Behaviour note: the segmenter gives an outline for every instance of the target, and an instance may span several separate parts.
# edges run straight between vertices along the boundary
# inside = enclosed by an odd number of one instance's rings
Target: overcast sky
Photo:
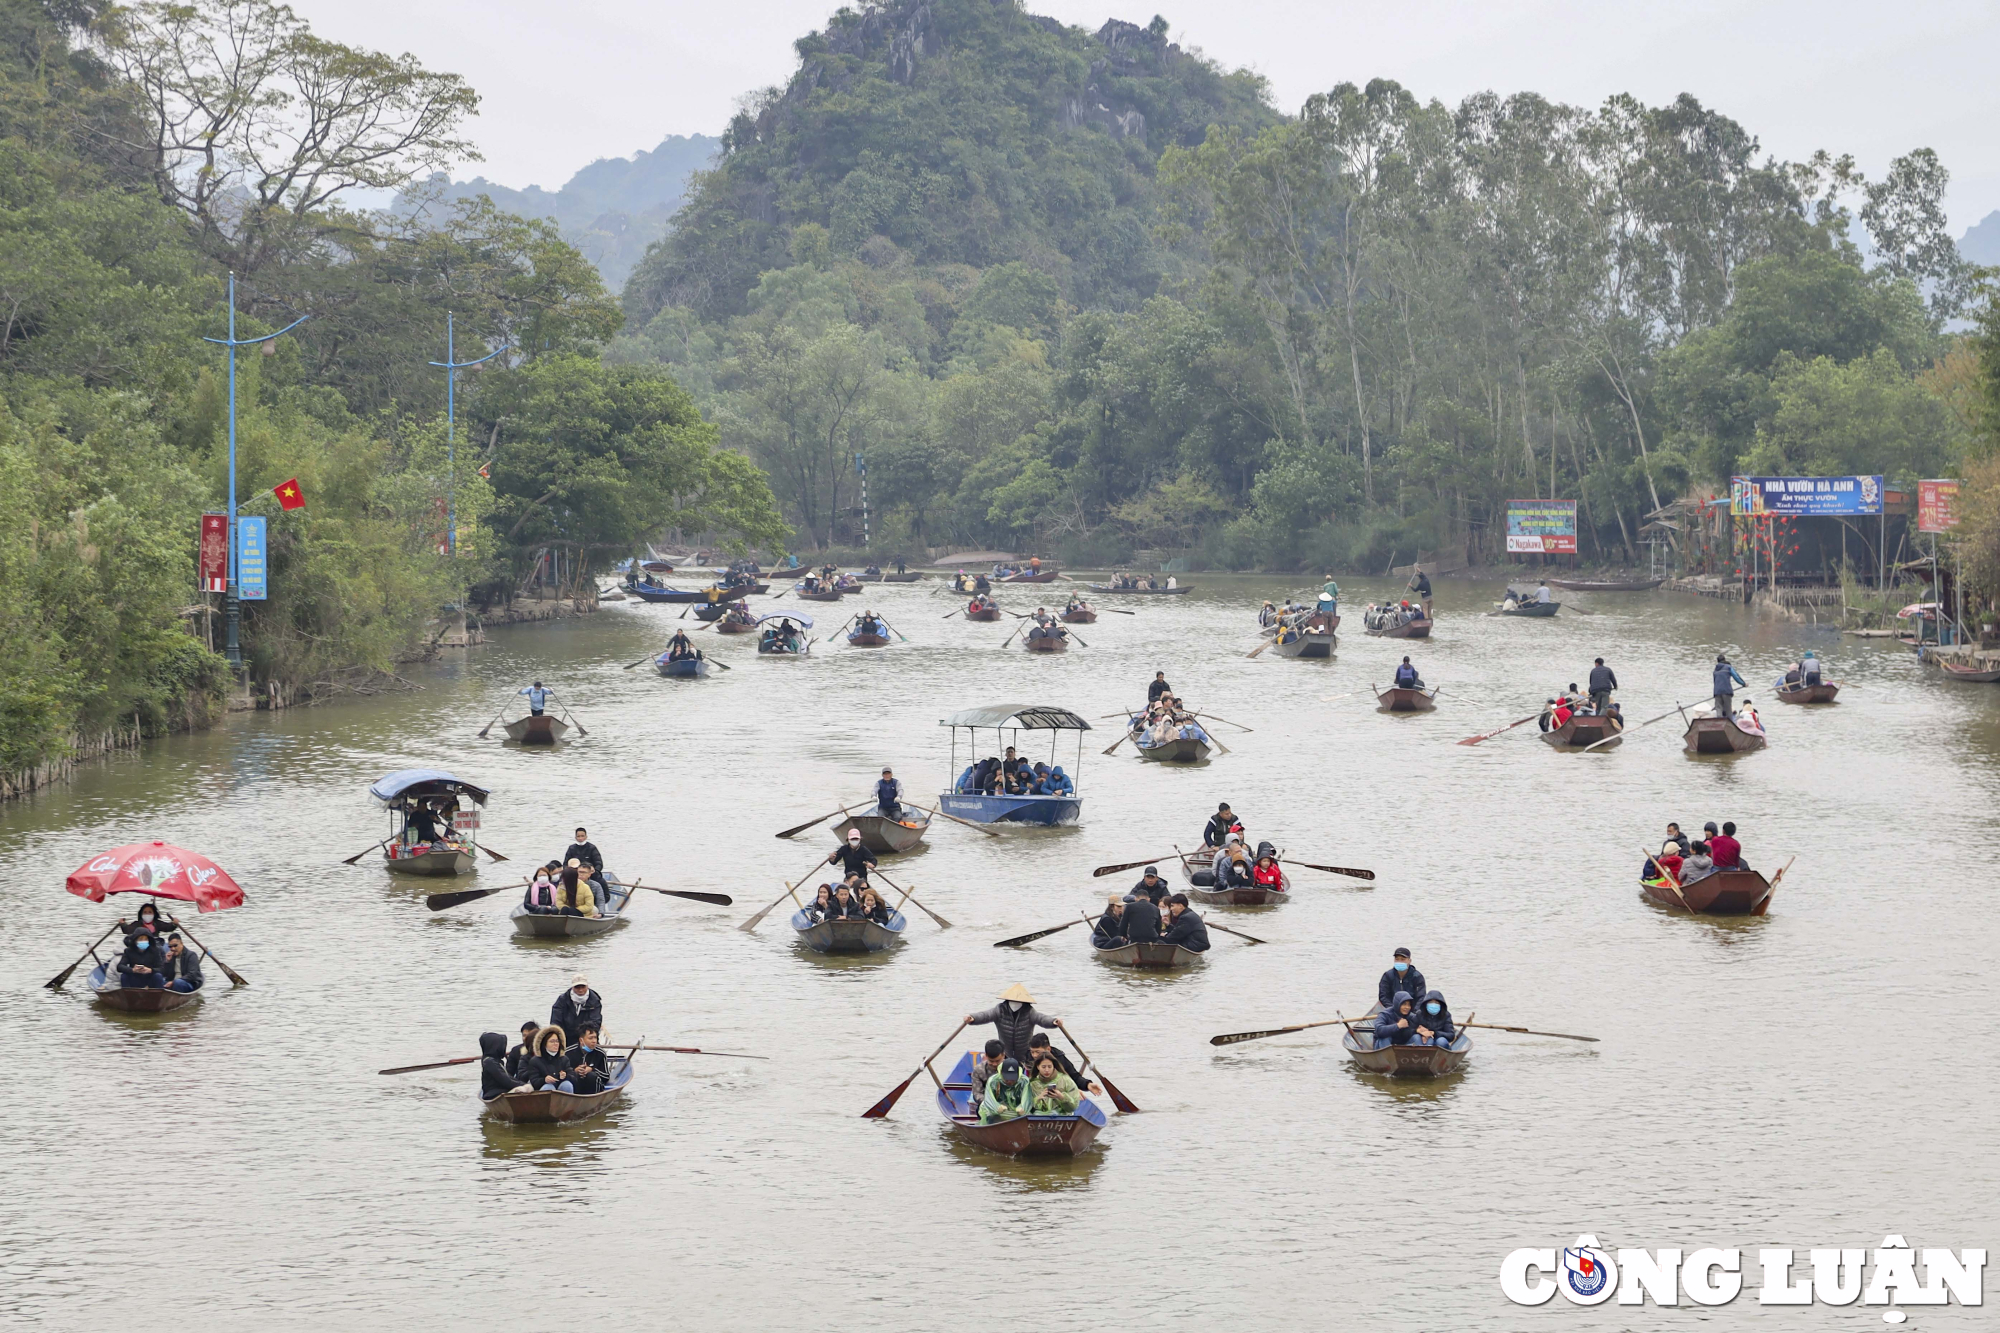
[[[1293,112],[1308,94],[1345,80],[1392,76],[1423,97],[1453,102],[1477,90],[1529,91],[1588,105],[1621,90],[1657,104],[1685,91],[1742,122],[1772,154],[1795,159],[1820,148],[1853,153],[1870,176],[1913,146],[1935,147],[1954,175],[1950,205],[1956,233],[2000,206],[2000,85],[1992,58],[2000,48],[2000,0],[1580,0],[1150,0],[1163,6],[1175,39],[1231,67],[1248,66],[1268,76],[1279,109]],[[393,52],[411,51],[428,66],[465,75],[484,97],[472,134],[487,161],[453,174],[555,188],[588,162],[652,147],[667,134],[718,133],[745,91],[784,81],[796,65],[792,39],[822,25],[836,6],[828,0],[707,0],[290,0],[324,37]],[[1027,8],[1093,30],[1110,16],[1144,24],[1154,13],[1145,0],[1028,0]]]

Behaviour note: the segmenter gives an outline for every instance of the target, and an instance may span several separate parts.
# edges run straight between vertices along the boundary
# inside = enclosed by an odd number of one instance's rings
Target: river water
[[[423,691],[259,716],[86,768],[70,786],[0,809],[0,943],[18,1110],[0,1130],[0,1312],[45,1325],[483,1329],[638,1314],[646,1327],[931,1329],[967,1320],[1058,1328],[1524,1328],[1564,1316],[1593,1327],[1879,1325],[1880,1309],[1760,1311],[1753,1292],[1718,1310],[1515,1308],[1498,1290],[1501,1257],[1592,1233],[1610,1247],[1988,1245],[1996,1241],[1996,912],[1991,902],[2000,689],[1940,681],[1897,645],[1845,638],[1670,594],[1576,596],[1553,621],[1484,617],[1498,585],[1441,582],[1436,638],[1411,645],[1362,635],[1358,582],[1333,662],[1248,659],[1257,602],[1305,588],[1267,579],[1202,577],[1191,597],[1121,601],[1060,658],[998,647],[1011,625],[968,625],[932,583],[870,592],[907,644],[763,661],[744,637],[713,646],[732,671],[686,683],[620,667],[661,645],[676,608],[614,605],[581,622],[500,630],[489,644],[413,674]],[[751,935],[735,928],[833,843],[824,827],[786,843],[774,831],[860,797],[885,762],[926,798],[947,778],[945,713],[986,702],[1049,702],[1094,717],[1141,699],[1156,667],[1189,699],[1253,730],[1217,729],[1232,753],[1188,770],[1099,755],[1118,723],[1086,738],[1080,828],[986,836],[948,823],[886,869],[956,927],[911,912],[908,942],[891,956],[829,961],[799,948],[781,909]],[[387,831],[365,785],[399,766],[442,766],[493,788],[483,839],[513,859],[456,885],[488,884],[559,851],[581,822],[621,875],[735,894],[733,909],[646,894],[611,936],[550,946],[512,938],[505,895],[433,915],[421,900],[450,883],[391,880],[374,857],[338,864]],[[1095,1150],[1073,1162],[1010,1162],[960,1146],[943,1128],[922,1075],[885,1123],[858,1119],[959,1021],[1018,980],[1077,1034],[1144,1114],[1113,1117]],[[1212,918],[1270,941],[1256,948],[1220,934],[1204,969],[1142,976],[1097,964],[1081,927],[1016,951],[991,946],[1103,901],[1090,869],[1190,846],[1219,799],[1300,859],[1376,869],[1375,885],[1296,870],[1296,902]],[[156,837],[208,852],[246,886],[247,908],[188,922],[252,984],[151,1020],[97,1012],[76,980],[61,994],[40,987],[115,915],[63,892],[62,876],[102,847]],[[468,1068],[379,1078],[377,1068],[475,1053],[477,1035],[539,1017],[577,969],[603,994],[611,1036],[762,1054],[769,1062],[645,1054],[626,1104],[582,1126],[542,1131],[484,1123]],[[1350,1071],[1328,1029],[1214,1049],[1210,1034],[1359,1014],[1399,944],[1463,1017],[1601,1037],[1597,1045],[1482,1031],[1462,1076],[1398,1085]],[[1519,717],[1606,656],[1634,722],[1702,696],[1718,648],[1740,663],[1773,738],[1767,752],[1722,760],[1683,755],[1677,718],[1591,756],[1551,752],[1530,724],[1475,748],[1452,743]],[[1768,872],[1796,857],[1766,919],[1693,919],[1646,904],[1635,875],[1666,821],[1736,820],[1750,861]],[[551,754],[474,736],[532,675],[556,686],[591,734]],[[1810,641],[1846,689],[1832,708],[1777,706],[1768,683]],[[1443,694],[1434,715],[1379,716],[1367,692],[1406,650]],[[1979,1314],[1921,1310],[1910,1327],[1968,1327]],[[823,630],[858,607],[808,606]],[[1030,608],[1036,589],[1003,589],[1003,605]]]

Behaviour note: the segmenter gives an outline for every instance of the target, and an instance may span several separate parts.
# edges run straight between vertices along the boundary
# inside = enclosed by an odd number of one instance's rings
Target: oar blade
[[[497,889],[481,889],[429,895],[425,901],[428,909],[435,912],[490,896],[503,890]]]
[[[727,906],[733,905],[733,898],[726,894],[697,891],[662,889],[644,886],[650,891],[670,896],[675,896],[716,905]]]
[[[1125,1114],[1139,1113],[1141,1109],[1120,1091],[1114,1083],[1099,1069],[1095,1071],[1112,1099],[1118,1111]]]
[[[921,1066],[888,1094],[863,1113],[861,1118],[881,1119],[887,1116],[921,1070]]]
[[[994,947],[1012,947],[1026,944],[1065,930],[1079,923],[1071,920],[1059,926],[997,942]]]

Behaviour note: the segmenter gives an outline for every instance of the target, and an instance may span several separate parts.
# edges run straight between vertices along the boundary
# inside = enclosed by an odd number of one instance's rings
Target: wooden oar
[[[448,1067],[479,1061],[483,1056],[467,1056],[436,1062],[399,1067],[387,1068],[378,1070],[378,1075],[394,1075]]]
[[[589,733],[585,727],[578,721],[564,703],[563,708],[564,716],[578,731],[580,735],[587,737]]]
[[[936,807],[930,807],[930,812],[934,815],[971,828],[993,838],[997,838],[1001,836],[998,832],[972,821],[966,820],[943,812]]]
[[[1601,1040],[1594,1037],[1531,1030],[1523,1027],[1467,1022],[1458,1026],[1507,1031],[1531,1035],[1539,1035],[1595,1043]]]
[[[660,654],[656,653],[650,653],[638,660],[623,667],[622,669],[628,671],[634,669],[638,666],[655,659]]]
[[[344,859],[341,864],[353,865],[362,857],[381,848],[392,839],[386,838],[352,857]]]
[[[202,951],[203,957],[213,960],[235,986],[248,986],[247,980],[217,957],[184,926],[175,920],[172,927],[177,930]]]
[[[1128,730],[1116,741],[1109,747],[1103,750],[1101,753],[1108,756],[1121,746],[1128,740],[1132,738],[1132,733]]]
[[[1467,746],[1473,746],[1493,738],[1535,719],[1541,715],[1542,709],[1537,712],[1490,732],[1460,740],[1457,744]]]
[[[915,899],[909,890],[897,885],[881,872],[878,867],[873,873],[891,888],[903,893],[905,901],[913,902],[928,914],[941,929],[950,929],[953,925],[920,901]]]
[[[1767,914],[1770,901],[1775,895],[1775,890],[1796,859],[1794,855],[1769,883],[1768,891],[1764,899],[1754,911],[1754,915],[1762,916]]]
[[[916,1076],[927,1068],[930,1062],[950,1044],[967,1025],[961,1022],[947,1038],[905,1079],[880,1100],[863,1113],[861,1118],[885,1118]]]
[[[1622,738],[1627,732],[1640,730],[1677,713],[1685,715],[1685,707],[1677,703],[1674,709],[1603,738],[1582,749],[1584,753],[1612,740]],[[1693,705],[1698,708],[1714,701],[1715,696],[1711,696],[1702,704]]]
[[[1203,923],[1207,928],[1221,931],[1245,940],[1253,945],[1264,944],[1269,942],[1247,934],[1225,927],[1203,917]]]
[[[1116,865],[1109,865],[1097,867],[1092,873],[1092,877],[1102,877],[1107,875],[1131,870],[1170,859],[1166,856],[1157,856],[1148,859]]]
[[[954,615],[960,614],[963,608],[953,608],[955,609],[947,613],[940,619],[947,619]]]
[[[1076,919],[1055,927],[996,942],[994,947],[1012,947],[1026,944],[1065,930],[1079,923]]]
[[[724,1058],[735,1058],[768,1060],[772,1058],[760,1055],[709,1051],[699,1048],[688,1048],[673,1046],[638,1044],[634,1045],[622,1044],[603,1045],[605,1050],[622,1050],[627,1051],[641,1049],[649,1051],[701,1055]]]
[[[1113,1100],[1114,1104],[1121,1113],[1137,1113],[1141,1110],[1123,1094],[1101,1068],[1097,1067],[1098,1076]],[[1057,1019],[1057,1026],[1076,1050],[1087,1066],[1094,1066],[1094,1062],[1088,1055],[1061,1021]]]
[[[1371,870],[1328,866],[1278,858],[1284,864],[1295,865],[1320,871],[1370,881],[1376,878],[1375,872]]]
[[[704,655],[702,659],[712,665],[726,671],[730,671],[734,669],[717,659],[708,659]]]
[[[1076,641],[1080,646],[1089,647],[1090,645],[1071,629],[1058,630],[1062,634]]]
[[[628,885],[618,884],[633,891],[641,888],[668,896],[675,896],[716,905],[727,906],[733,905],[733,899],[730,895],[719,893],[667,889],[644,885],[636,881]]]
[[[738,928],[746,932],[753,932],[757,925],[788,896],[792,896],[797,901],[793,891],[795,886],[791,883],[786,883],[786,892],[770,905],[750,918]],[[801,875],[798,882],[802,883],[804,879],[832,859],[830,852]]]
[[[507,891],[518,886],[510,884],[503,886],[429,895],[425,901],[428,909],[435,912]],[[525,876],[520,883],[523,887],[532,881]]]
[[[477,737],[482,739],[487,737],[492,726],[499,722],[505,713],[506,709],[504,707],[488,724],[477,733]]]
[[[1010,645],[1013,640],[1021,631],[1026,625],[1017,625],[1000,647],[1004,649]]]
[[[850,805],[811,820],[778,833],[774,836],[781,839],[788,839],[799,833],[835,817],[847,814],[858,806]]]
[[[478,848],[496,862],[505,862],[511,859],[483,845]]]
[[[115,922],[105,932],[84,951],[83,955],[44,984],[45,988],[56,990],[61,989],[75,970],[85,958],[93,956],[97,945],[102,943],[112,932],[119,929],[119,924]]]
[[[1136,713],[1143,711],[1142,709],[1125,709],[1111,714],[1101,715],[1095,720],[1107,720],[1113,718],[1126,718],[1128,719]]]
[[[1687,902],[1679,887],[1676,877],[1667,873],[1653,854],[1642,849],[1642,853],[1660,877],[1673,891],[1676,898],[1690,915],[1695,915],[1694,910]]]
[[[1197,711],[1190,716],[1199,717],[1207,717],[1239,728],[1247,733],[1255,730],[1209,712]]]
[[[1362,692],[1361,690],[1355,690],[1332,696],[1321,696],[1319,701],[1326,702],[1336,701],[1351,697]]]
[[[1210,1039],[1210,1044],[1216,1046],[1228,1045],[1332,1025],[1345,1025],[1345,1020],[1337,1019],[1291,1025],[1278,1028],[1216,1035]]]
[[[1246,658],[1254,658],[1273,645],[1278,641],[1274,638],[1263,641],[1257,648],[1246,654]]]

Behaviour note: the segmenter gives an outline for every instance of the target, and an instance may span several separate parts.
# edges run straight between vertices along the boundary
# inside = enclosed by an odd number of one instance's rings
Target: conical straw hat
[[[1017,983],[1000,994],[999,998],[1004,1001],[1012,1001],[1033,1004],[1034,998],[1021,984]]]

